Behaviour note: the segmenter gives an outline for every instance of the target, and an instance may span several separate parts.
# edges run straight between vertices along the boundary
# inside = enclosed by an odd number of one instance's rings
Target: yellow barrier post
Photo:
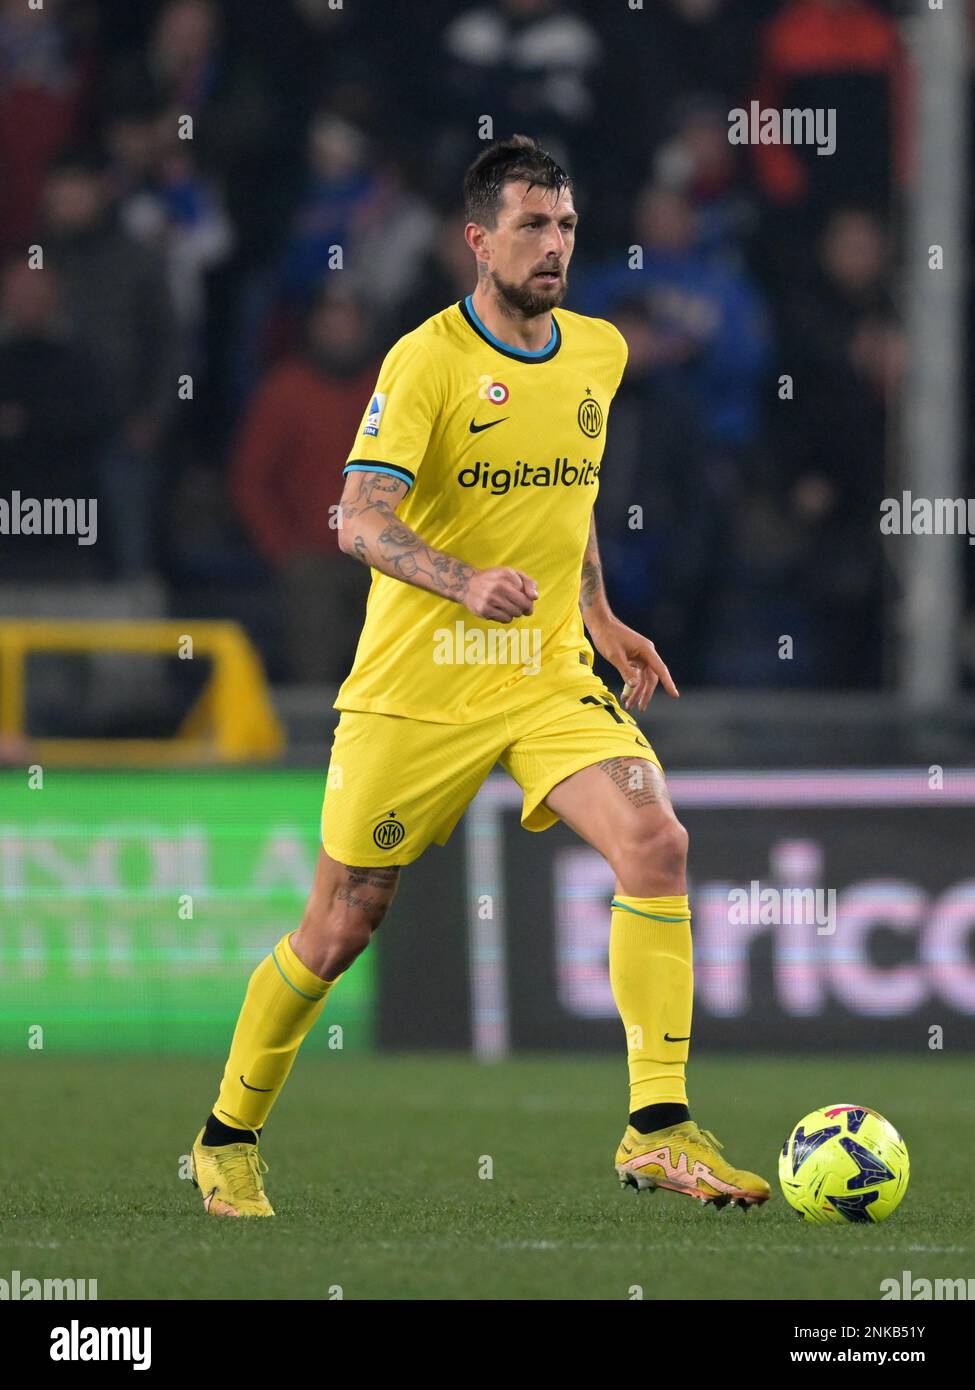
[[[39,738],[31,740],[32,755],[44,763],[107,765],[224,762],[274,758],[285,749],[285,732],[274,711],[261,660],[242,628],[235,622],[204,621],[179,623],[172,621],[1,620],[0,625],[0,734],[27,739],[25,669],[27,655],[42,652],[129,652],[177,656],[181,640],[192,634],[194,658],[209,657],[213,664],[209,681],[172,739]]]

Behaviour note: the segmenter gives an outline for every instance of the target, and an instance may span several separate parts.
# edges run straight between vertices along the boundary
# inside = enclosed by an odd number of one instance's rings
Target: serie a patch
[[[385,394],[376,392],[370,405],[362,435],[374,437],[378,435],[381,421],[387,398]]]

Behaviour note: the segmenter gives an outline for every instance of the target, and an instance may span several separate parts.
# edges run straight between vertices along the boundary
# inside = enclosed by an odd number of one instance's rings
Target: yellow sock
[[[688,1056],[693,999],[693,975],[689,901],[686,895],[643,898],[618,894],[613,899],[609,957],[611,988],[626,1031],[630,1085],[630,1113],[650,1104],[665,1102],[687,1104],[685,1069]]]
[[[298,959],[290,944],[290,931],[253,971],[236,1027],[214,1113],[224,1124],[243,1129],[262,1127],[288,1076],[300,1045],[321,1013],[333,981],[321,980]]]

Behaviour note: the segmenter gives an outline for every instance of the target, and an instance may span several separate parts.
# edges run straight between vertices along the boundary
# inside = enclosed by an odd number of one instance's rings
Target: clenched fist
[[[504,567],[497,567],[476,572],[469,582],[463,604],[476,616],[503,623],[507,623],[518,617],[530,615],[534,608],[534,602],[538,597],[538,589],[534,580],[519,571]]]

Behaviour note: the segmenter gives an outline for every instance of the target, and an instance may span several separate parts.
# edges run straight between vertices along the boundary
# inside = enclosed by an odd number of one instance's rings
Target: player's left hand
[[[626,683],[620,701],[626,710],[636,709],[643,712],[659,682],[672,698],[679,698],[679,692],[666,665],[657,652],[653,643],[616,619],[611,618],[590,635],[597,651],[619,671]]]

